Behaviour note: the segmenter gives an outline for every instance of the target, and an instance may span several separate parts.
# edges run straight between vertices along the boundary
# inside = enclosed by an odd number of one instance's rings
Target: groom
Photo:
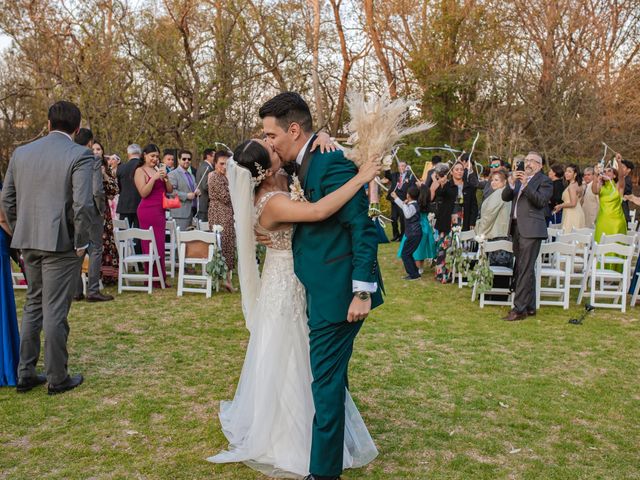
[[[310,332],[310,360],[313,377],[312,392],[316,411],[313,424],[309,480],[338,479],[342,471],[345,418],[345,391],[348,386],[347,373],[355,337],[371,309],[382,304],[381,278],[377,260],[377,235],[375,226],[368,215],[368,198],[363,190],[357,194],[334,215],[323,222],[297,224],[293,240],[294,269],[296,274],[306,289],[308,321]],[[266,102],[259,111],[264,133],[284,163],[296,162],[301,185],[308,201],[315,202],[342,186],[358,173],[356,166],[339,151],[321,153],[318,149],[311,155],[310,148],[315,137],[312,132],[312,120],[309,107],[298,93],[284,92]]]

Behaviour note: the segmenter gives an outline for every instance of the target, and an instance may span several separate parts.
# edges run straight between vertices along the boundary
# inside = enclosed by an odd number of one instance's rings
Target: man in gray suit
[[[2,194],[2,204],[13,232],[12,247],[22,250],[28,287],[22,320],[17,392],[25,392],[47,381],[49,394],[61,393],[74,388],[82,383],[83,375],[69,376],[67,368],[68,355],[66,346],[69,330],[67,319],[73,293],[74,280],[79,273],[80,261],[89,245],[95,205],[92,186],[95,158],[91,150],[74,142],[71,137],[79,128],[81,117],[79,109],[70,102],[60,101],[51,106],[48,113],[49,135],[16,149],[10,161]],[[40,353],[40,334],[44,327],[44,358],[46,377],[35,372]]]
[[[93,186],[94,204],[95,208],[92,216],[93,222],[91,233],[91,243],[88,249],[89,265],[87,279],[87,301],[92,302],[110,301],[114,299],[113,295],[104,294],[99,290],[103,250],[104,214],[106,206],[106,202],[103,183],[103,172],[104,168],[101,156],[95,156],[95,162],[93,172]],[[94,139],[92,131],[86,128],[80,128],[74,138],[75,142],[88,148],[92,148]],[[81,276],[78,275],[73,300],[81,300],[84,298],[83,289],[83,284]]]
[[[543,161],[541,155],[535,152],[529,152],[524,160],[524,168],[518,167],[513,173],[515,184],[513,188],[507,183],[502,193],[502,201],[512,201],[510,232],[512,237],[515,262],[515,284],[514,307],[504,319],[508,321],[522,320],[536,314],[535,271],[535,265],[543,239],[547,239],[547,228],[545,218],[545,210],[553,192],[553,183],[542,171]]]
[[[200,192],[196,187],[196,182],[194,176],[189,170],[191,163],[191,153],[183,149],[180,153],[178,161],[178,167],[170,172],[168,176],[174,190],[181,202],[181,207],[169,210],[171,216],[176,222],[176,226],[185,232],[192,224],[193,217],[196,210],[197,198]]]
[[[203,160],[197,170],[196,175],[196,182],[201,192],[200,196],[198,198],[198,205],[197,216],[198,220],[207,221],[208,217],[209,198],[208,193],[208,176],[214,169],[214,157],[215,153],[214,149],[208,148],[203,151]]]

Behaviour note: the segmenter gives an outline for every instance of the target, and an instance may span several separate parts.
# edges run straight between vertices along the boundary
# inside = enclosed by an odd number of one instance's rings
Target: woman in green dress
[[[599,196],[600,205],[595,224],[594,241],[599,242],[603,233],[609,235],[622,233],[627,234],[627,224],[622,207],[623,194],[624,188],[624,178],[620,179],[616,169],[607,166],[602,173],[600,173],[592,183],[592,190],[594,194]]]

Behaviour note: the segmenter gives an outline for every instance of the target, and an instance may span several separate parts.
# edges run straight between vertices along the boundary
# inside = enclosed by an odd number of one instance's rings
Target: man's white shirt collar
[[[296,164],[301,165],[305,153],[312,138],[313,138],[312,134],[299,152],[296,158]]]
[[[73,139],[70,134],[67,133],[59,130],[52,130],[51,133],[57,133],[65,135],[68,138],[72,141],[73,141]]]

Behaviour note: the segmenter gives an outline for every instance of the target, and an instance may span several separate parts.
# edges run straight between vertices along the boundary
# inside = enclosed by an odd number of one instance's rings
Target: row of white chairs
[[[618,308],[625,312],[626,308],[627,293],[634,274],[634,268],[640,248],[640,232],[629,235],[602,235],[599,242],[593,242],[593,232],[586,229],[568,234],[557,234],[551,242],[543,243],[536,264],[536,307],[543,305],[559,305],[568,310],[571,289],[579,289],[578,305],[588,293],[591,305],[606,308]],[[480,253],[485,255],[498,250],[512,251],[512,243],[506,240],[490,241],[483,244],[482,253],[475,251],[475,231],[460,232],[456,240],[466,250],[464,254],[470,260],[477,260]],[[513,293],[507,288],[494,287],[489,291],[479,295],[481,309],[486,304],[513,305]],[[501,266],[490,266],[495,277],[506,277],[510,279],[514,275],[513,268]],[[453,279],[457,278],[459,289],[466,284],[464,280],[468,272],[455,272]],[[631,296],[630,306],[635,306],[640,288],[640,277]],[[487,299],[486,295],[506,297],[506,300]],[[477,286],[473,285],[472,300],[477,296]],[[609,298],[611,302],[598,301],[603,298]]]
[[[205,222],[200,223],[198,230],[181,231],[175,224],[175,220],[168,220],[165,232],[168,239],[165,243],[165,266],[168,274],[174,279],[176,264],[178,271],[177,296],[182,296],[185,292],[204,293],[208,299],[211,295],[213,284],[211,277],[206,273],[206,264],[212,259],[215,252],[220,246],[222,227],[216,225],[209,231],[209,225]],[[118,293],[127,290],[153,292],[153,282],[160,282],[161,288],[165,288],[164,282],[161,276],[153,275],[153,265],[160,272],[160,253],[151,227],[147,230],[136,228],[128,228],[128,222],[119,220],[114,225],[114,231],[120,258],[120,264],[118,282]],[[207,246],[206,255],[188,257],[187,244],[191,242],[202,242]],[[136,254],[134,248],[134,242],[150,241],[149,254]],[[146,273],[138,272],[139,264],[146,265]],[[178,258],[176,263],[175,257],[176,249]],[[194,269],[193,273],[187,270]]]

